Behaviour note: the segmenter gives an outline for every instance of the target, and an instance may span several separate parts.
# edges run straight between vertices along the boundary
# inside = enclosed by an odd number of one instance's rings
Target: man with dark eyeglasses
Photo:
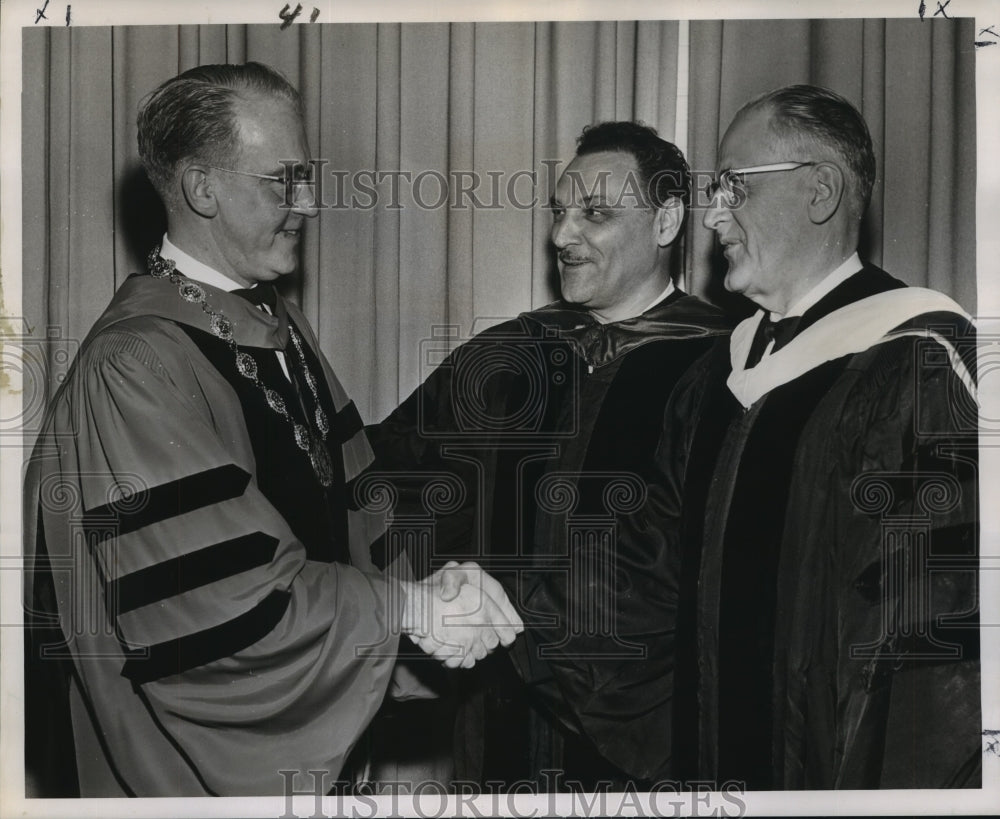
[[[682,517],[682,576],[675,689],[675,760],[680,778],[743,783],[752,790],[980,786],[980,698],[977,602],[978,502],[974,327],[962,309],[943,294],[906,285],[857,256],[860,225],[875,179],[874,154],[866,123],[849,102],[827,89],[796,85],[766,94],[740,109],[722,141],[703,225],[715,231],[729,265],[724,284],[759,307],[679,385],[668,408],[663,468],[686,463]],[[679,462],[679,441],[688,454]]]

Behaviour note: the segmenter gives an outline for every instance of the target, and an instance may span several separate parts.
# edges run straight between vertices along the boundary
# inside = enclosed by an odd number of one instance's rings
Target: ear
[[[181,186],[186,203],[196,213],[207,218],[212,218],[218,213],[218,203],[214,186],[208,175],[208,167],[197,164],[187,166],[181,175]]]
[[[684,204],[678,197],[669,197],[664,204],[657,209],[655,217],[655,226],[657,242],[660,247],[665,247],[671,244],[676,238],[680,231],[684,216]]]
[[[843,173],[837,165],[829,162],[821,162],[813,168],[811,194],[808,206],[808,214],[811,221],[815,224],[822,224],[831,218],[838,210],[845,191],[845,178]]]

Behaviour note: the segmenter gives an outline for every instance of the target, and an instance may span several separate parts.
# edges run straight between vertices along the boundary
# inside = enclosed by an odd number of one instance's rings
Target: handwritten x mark
[[[48,19],[44,13],[48,5],[50,0],[45,0],[44,6],[40,9],[36,9],[37,16],[35,21],[36,25],[41,19]]]
[[[937,4],[937,9],[934,14],[934,16],[942,15],[946,19],[952,19],[945,13],[945,8],[950,4],[951,0],[946,0],[943,6],[939,1]]]
[[[981,35],[986,33],[998,38],[1000,37],[991,25],[990,27],[983,28],[979,33]]]

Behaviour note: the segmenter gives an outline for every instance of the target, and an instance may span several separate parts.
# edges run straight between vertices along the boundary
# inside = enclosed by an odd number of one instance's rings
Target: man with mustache
[[[631,122],[606,122],[586,128],[552,198],[551,239],[557,253],[561,300],[489,329],[460,347],[383,423],[370,429],[377,471],[400,487],[401,516],[430,513],[421,493],[429,480],[453,481],[466,501],[456,513],[438,516],[427,570],[451,556],[474,557],[501,579],[526,620],[526,633],[515,653],[493,656],[462,681],[456,744],[456,779],[490,784],[530,782],[538,790],[565,790],[571,780],[591,791],[603,781],[621,788],[670,776],[670,695],[675,579],[664,533],[657,527],[659,473],[652,457],[661,429],[663,408],[678,377],[728,328],[719,311],[674,286],[670,273],[689,204],[689,169],[680,151],[650,128]]]
[[[302,313],[275,292],[274,282],[296,271],[301,230],[317,212],[309,180],[300,176],[309,161],[300,95],[283,76],[262,64],[198,66],[164,83],[145,101],[137,119],[140,158],[167,211],[167,234],[148,256],[148,270],[128,278],[92,331],[49,410],[29,474],[28,668],[27,765],[41,796],[66,795],[75,774],[81,796],[257,795],[330,790],[389,686],[401,633],[449,664],[470,666],[520,631],[520,621],[497,584],[473,572],[440,572],[418,583],[381,574],[371,564],[368,546],[378,531],[363,513],[348,510],[346,486],[372,459],[360,417],[335,377]],[[72,738],[46,732],[40,714],[72,724]],[[69,752],[62,767],[45,769],[59,751]]]
[[[716,232],[729,265],[724,284],[759,307],[679,383],[668,411],[662,464],[667,470],[684,464],[682,597],[678,619],[675,740],[680,778],[741,783],[752,790],[979,786],[981,761],[977,573],[978,563],[976,355],[974,328],[961,308],[939,292],[909,286],[858,257],[858,239],[877,171],[866,121],[847,100],[824,88],[793,85],[762,95],[739,110],[722,141],[704,225]]]

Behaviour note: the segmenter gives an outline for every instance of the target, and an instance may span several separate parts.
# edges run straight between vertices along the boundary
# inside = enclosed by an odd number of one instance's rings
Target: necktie
[[[778,321],[771,321],[769,314],[759,324],[750,348],[745,367],[747,369],[754,367],[761,361],[768,344],[773,340],[774,346],[771,352],[775,352],[793,339],[802,316],[795,316],[782,319]]]
[[[265,305],[270,309],[273,314],[276,309],[276,292],[274,286],[269,283],[260,283],[252,288],[243,288],[232,291],[233,294],[237,295],[258,306]]]

